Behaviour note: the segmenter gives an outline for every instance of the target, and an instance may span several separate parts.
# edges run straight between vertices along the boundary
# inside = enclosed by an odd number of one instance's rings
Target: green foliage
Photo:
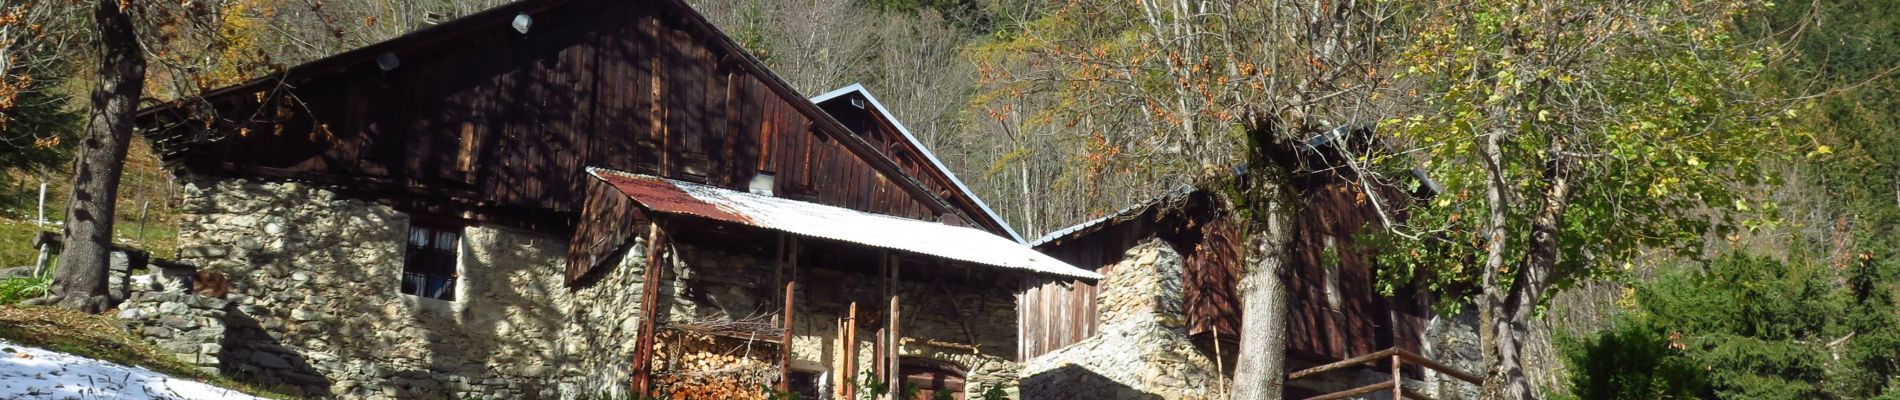
[[[14,277],[0,280],[0,305],[10,305],[15,304],[23,300],[45,296],[50,290],[51,277],[49,273],[41,276],[29,277]]]
[[[886,394],[890,394],[893,388],[887,381],[884,381],[874,374],[868,372],[861,374],[859,385],[859,396],[868,399],[877,399]],[[905,382],[898,390],[898,394],[897,398],[907,399],[914,398],[920,389],[915,383]]]
[[[82,120],[80,112],[71,107],[71,97],[59,87],[71,76],[69,65],[53,62],[33,63],[29,62],[14,71],[0,70],[0,208],[18,208],[31,202],[30,191],[14,191],[16,171],[35,172],[61,166],[70,153]],[[0,50],[9,53],[28,49],[22,45]]]
[[[1871,272],[1891,278],[1891,267],[1864,266],[1862,271],[1836,271],[1824,265],[1804,262],[1783,262],[1761,257],[1730,255],[1708,264],[1700,271],[1677,271],[1636,289],[1631,298],[1634,308],[1612,328],[1583,338],[1567,340],[1561,347],[1572,372],[1572,394],[1585,399],[1707,398],[1761,399],[1870,398],[1895,395],[1894,367],[1900,360],[1900,327],[1892,297],[1860,298],[1852,285],[1839,285],[1840,280]]]
[[[1737,189],[1772,183],[1774,169],[1784,164],[1799,134],[1785,124],[1799,113],[1759,79],[1782,52],[1775,47],[1738,39],[1730,22],[1755,16],[1764,6],[1753,2],[1700,2],[1644,1],[1633,7],[1601,7],[1579,4],[1504,1],[1480,2],[1453,10],[1422,8],[1415,39],[1400,58],[1391,77],[1419,84],[1399,101],[1415,105],[1382,122],[1379,128],[1409,153],[1376,156],[1368,160],[1395,169],[1421,167],[1446,188],[1445,194],[1409,209],[1405,240],[1384,239],[1396,249],[1381,253],[1387,282],[1419,282],[1443,290],[1472,286],[1486,260],[1491,211],[1500,207],[1505,215],[1502,282],[1510,282],[1523,266],[1532,243],[1531,227],[1560,165],[1570,190],[1556,219],[1558,261],[1550,275],[1554,289],[1585,279],[1618,276],[1647,251],[1697,255],[1703,234],[1772,228],[1773,203],[1738,196]],[[1493,185],[1485,144],[1487,137],[1499,137],[1499,184]],[[1493,201],[1486,191],[1494,186],[1503,193]]]
[[[979,398],[982,400],[1007,400],[1009,396],[1007,392],[1004,390],[1002,385],[993,385],[981,393]]]
[[[767,395],[766,396],[768,400],[801,400],[801,395],[795,392],[776,389],[774,386],[768,385],[761,385],[762,392]]]
[[[1665,334],[1651,327],[1634,324],[1623,324],[1590,337],[1568,340],[1560,344],[1561,355],[1570,363],[1572,392],[1579,399],[1625,399],[1629,400],[1707,397],[1708,382],[1702,371],[1671,347]]]

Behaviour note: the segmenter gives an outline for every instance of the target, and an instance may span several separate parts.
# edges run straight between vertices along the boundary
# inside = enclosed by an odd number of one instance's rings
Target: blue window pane
[[[452,278],[446,277],[429,277],[426,297],[438,299],[449,300],[453,299],[454,282]]]

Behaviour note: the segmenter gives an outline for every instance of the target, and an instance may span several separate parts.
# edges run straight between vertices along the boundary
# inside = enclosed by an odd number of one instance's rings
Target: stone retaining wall
[[[1182,256],[1170,246],[1158,240],[1151,240],[1128,250],[1123,262],[1112,267],[1101,283],[1097,306],[1099,329],[1096,335],[1025,362],[1022,399],[1213,399],[1227,397],[1220,390],[1223,377],[1214,360],[1195,346],[1188,336],[1183,309]]]
[[[127,330],[170,353],[178,359],[199,367],[207,372],[217,373],[221,365],[222,346],[226,338],[225,316],[228,304],[225,300],[198,296],[185,293],[150,291],[133,291],[120,306],[119,318]]]

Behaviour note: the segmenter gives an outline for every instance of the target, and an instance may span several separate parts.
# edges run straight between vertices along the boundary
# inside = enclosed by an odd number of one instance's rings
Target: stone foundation
[[[1152,240],[1128,250],[1123,262],[1112,267],[1100,285],[1097,309],[1100,325],[1097,335],[1024,362],[1023,399],[1211,399],[1228,397],[1221,390],[1224,378],[1215,361],[1195,346],[1188,336],[1182,297],[1182,256],[1163,242]]]
[[[222,311],[223,338],[185,334],[200,341],[195,357],[216,353],[215,369],[257,385],[298,388],[311,395],[347,398],[624,398],[639,322],[647,243],[636,239],[620,262],[571,289],[563,282],[565,239],[489,225],[464,226],[457,260],[458,286],[454,302],[400,294],[400,280],[410,216],[384,205],[342,197],[328,190],[299,183],[222,180],[212,184],[187,186],[180,232],[180,261],[228,276],[231,290],[226,299],[176,300],[169,294],[134,304],[139,333],[154,341],[164,339],[167,316],[178,309],[162,304],[199,302]],[[1014,287],[907,281],[899,286],[905,318],[902,356],[946,362],[967,373],[969,398],[993,386],[1016,388]],[[670,246],[661,284],[660,326],[763,316],[775,322],[782,287],[773,280],[775,264],[769,257],[734,254],[679,242]],[[869,371],[874,329],[860,329],[860,344],[838,342],[838,320],[851,300],[860,302],[861,327],[876,326],[880,301],[876,276],[829,269],[805,268],[793,341],[795,369],[821,371],[835,369],[844,351],[858,351],[862,371]],[[827,375],[826,383],[859,375]],[[185,349],[186,343],[161,342],[163,346]],[[176,278],[153,277],[147,283]]]
[[[329,191],[297,183],[261,183],[227,180],[208,187],[188,186],[180,237],[182,261],[229,275],[232,291],[224,370],[231,375],[262,385],[282,385],[351,398],[512,398],[554,395],[553,386],[544,384],[560,364],[557,349],[569,300],[560,276],[564,240],[488,226],[468,226],[462,233],[457,301],[440,301],[398,293],[409,217],[385,206],[341,197]]]
[[[133,291],[120,306],[119,318],[128,331],[145,339],[160,349],[169,352],[176,358],[212,373],[218,372],[221,365],[220,358],[226,335],[225,317],[228,303],[224,300],[176,292],[148,291]]]

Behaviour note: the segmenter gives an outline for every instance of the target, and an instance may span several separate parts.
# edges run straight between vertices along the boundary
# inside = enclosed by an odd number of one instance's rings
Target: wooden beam
[[[1401,355],[1395,354],[1391,356],[1390,362],[1392,385],[1392,399],[1402,399],[1404,395],[1403,380],[1401,369],[1403,361]]]
[[[663,234],[658,224],[649,221],[648,249],[642,287],[641,314],[641,323],[634,358],[630,386],[636,398],[648,398],[651,381],[655,326],[658,306],[658,295],[663,268],[660,264],[664,249]]]
[[[872,364],[873,374],[879,380],[885,380],[888,374],[885,367],[885,361],[887,357],[885,355],[887,349],[885,344],[888,331],[885,327],[881,327],[874,332],[873,355],[873,360]],[[881,399],[885,398],[880,396]],[[888,381],[886,386],[888,387]]]
[[[891,348],[887,352],[888,358],[888,379],[892,393],[890,398],[895,400],[902,389],[900,359],[902,337],[900,329],[900,299],[901,283],[899,279],[900,273],[900,266],[895,256],[887,256],[889,267],[889,278],[891,290],[889,301],[889,324],[890,338],[886,344]]]
[[[874,375],[878,381],[885,381],[886,387],[890,387],[888,380],[891,373],[887,362],[890,358],[888,354],[889,328],[891,324],[887,322],[884,326],[878,328],[875,334],[872,366]],[[882,292],[881,302],[887,302],[893,293],[892,283],[890,279],[889,257],[885,251],[878,252],[877,266]],[[885,317],[890,320],[893,316],[886,312]],[[880,399],[889,398],[880,395]]]
[[[791,374],[790,363],[793,356],[794,319],[796,301],[795,297],[798,277],[798,260],[799,246],[797,238],[793,237],[789,240],[790,245],[789,278],[785,283],[784,290],[783,328],[781,337],[785,339],[780,347],[779,378],[778,388],[782,391],[790,391],[789,382]]]
[[[974,333],[973,329],[969,326],[968,321],[971,317],[966,316],[956,295],[944,286],[933,281],[933,286],[948,300],[955,315],[955,321],[966,336],[966,338],[970,344],[975,345],[980,343]]]
[[[1392,356],[1400,350],[1394,348],[1389,348],[1372,353],[1299,371],[1289,374],[1286,380],[1290,381],[1309,377],[1321,373],[1347,367],[1364,364],[1375,361],[1381,358]]]
[[[1322,395],[1313,397],[1306,398],[1305,400],[1339,400],[1372,393],[1390,388],[1394,385],[1392,381],[1387,381],[1370,385]]]
[[[790,367],[790,363],[792,356],[793,338],[794,308],[795,302],[794,298],[797,284],[796,280],[786,283],[784,291],[785,299],[783,332],[780,336],[787,339],[780,345],[779,379],[778,388],[783,391],[789,391]]]
[[[1476,385],[1482,385],[1482,379],[1478,376],[1426,358],[1420,355],[1401,349],[1395,349],[1398,355],[1411,362],[1466,382]]]
[[[843,329],[844,338],[843,372],[839,378],[843,391],[843,399],[856,399],[857,353],[858,349],[856,331],[856,318],[858,305],[856,301],[849,303]]]

